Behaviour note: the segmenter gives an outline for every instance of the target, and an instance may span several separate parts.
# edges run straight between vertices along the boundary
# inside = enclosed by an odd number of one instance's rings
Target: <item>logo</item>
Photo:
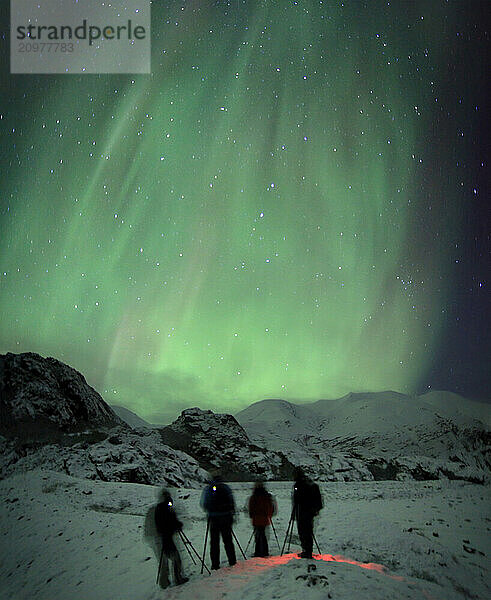
[[[120,40],[126,37],[130,41],[133,39],[145,39],[146,33],[145,27],[140,25],[134,27],[131,20],[128,20],[127,25],[121,25],[113,26],[107,25],[102,28],[94,25],[87,25],[87,21],[85,18],[82,24],[74,28],[69,25],[63,25],[59,26],[51,25],[35,25],[31,24],[17,27],[17,40],[42,41],[57,41],[61,40],[65,41],[74,39],[81,40],[88,40],[89,45],[93,45],[94,41],[105,39],[110,40],[115,39]]]
[[[11,0],[11,73],[150,73],[150,0],[137,0],[102,2],[94,2],[90,0],[79,0],[75,2],[63,0]]]

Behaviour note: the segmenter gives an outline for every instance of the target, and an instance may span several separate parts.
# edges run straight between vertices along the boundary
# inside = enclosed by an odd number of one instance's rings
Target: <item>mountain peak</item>
[[[71,367],[52,357],[44,358],[38,354],[29,352],[18,354],[8,353],[0,356],[0,429],[8,432],[28,424],[42,424],[46,427],[65,431],[81,429],[88,425],[108,427],[124,424],[97,392],[88,384],[82,374]]]

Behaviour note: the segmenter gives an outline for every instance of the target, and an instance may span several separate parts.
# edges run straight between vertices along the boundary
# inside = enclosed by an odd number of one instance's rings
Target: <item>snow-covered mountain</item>
[[[198,408],[192,408],[183,411],[178,419],[168,426],[159,429],[163,443],[184,451],[196,459],[202,467],[208,470],[219,470],[226,479],[237,481],[248,481],[259,478],[272,479],[287,479],[291,477],[294,466],[283,453],[261,447],[251,442],[246,432],[232,415],[214,413],[210,410],[202,410]]]
[[[394,392],[351,394],[336,400],[325,400],[299,405],[282,400],[265,400],[254,404],[234,416],[193,408],[184,410],[179,418],[167,427],[150,428],[146,422],[126,409],[119,410],[127,419],[121,419],[87,383],[80,373],[59,361],[31,353],[16,355],[0,355],[0,476],[38,467],[56,469],[68,475],[111,481],[200,485],[206,478],[206,471],[217,469],[229,480],[244,481],[260,478],[281,480],[290,478],[295,465],[301,465],[317,479],[333,481],[446,478],[482,482],[491,480],[491,452],[490,407],[447,392],[434,392],[412,397]]]
[[[0,476],[4,477],[19,471],[27,471],[36,468],[53,469],[72,476],[109,481],[122,481],[151,484],[199,486],[207,479],[206,469],[220,469],[226,477],[237,480],[290,478],[293,466],[283,454],[261,448],[251,442],[243,429],[231,415],[216,415],[211,411],[186,409],[175,422],[164,428],[153,428],[129,410],[116,407],[120,417],[85,380],[79,372],[55,359],[32,354],[9,354],[0,357],[0,388],[2,392],[0,406]]]
[[[83,376],[74,369],[52,358],[44,358],[36,354],[0,355],[0,478],[19,472],[40,468],[55,470],[72,476],[105,481],[121,481],[138,483],[194,486],[205,482],[207,474],[192,457],[163,443],[159,434],[151,429],[134,430],[121,420],[96,391],[87,384]]]
[[[336,400],[322,400],[312,403],[297,405],[281,400],[266,400],[253,404],[236,415],[237,420],[244,428],[253,442],[284,453],[288,458],[301,464],[318,478],[332,480],[403,479],[409,477],[419,479],[433,479],[443,477],[481,481],[489,478],[491,466],[490,406],[446,392],[430,392],[422,396],[407,396],[394,392],[351,394]]]
[[[18,438],[10,439],[0,436],[0,479],[16,473],[30,471],[37,468],[53,470],[72,476],[86,479],[117,482],[126,482],[156,485],[185,486],[197,486],[205,482],[208,476],[196,460],[183,452],[173,449],[162,443],[159,434],[151,430],[137,432],[127,428],[115,428],[106,432],[88,431],[82,434],[73,434],[49,443],[39,444],[32,440],[26,442]]]

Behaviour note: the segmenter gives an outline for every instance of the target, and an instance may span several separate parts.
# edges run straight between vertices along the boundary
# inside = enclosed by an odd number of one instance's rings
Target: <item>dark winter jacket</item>
[[[323,507],[322,499],[318,485],[306,477],[298,478],[295,482],[293,490],[293,505],[295,512],[296,518],[309,517],[315,517]]]
[[[232,492],[229,486],[220,480],[213,480],[203,491],[201,499],[201,507],[207,512],[209,517],[233,516],[235,512],[235,504]]]
[[[273,498],[269,492],[268,493],[264,487],[257,487],[250,498],[248,506],[249,515],[252,520],[252,525],[255,527],[264,527],[270,525],[272,516],[276,513],[276,506]]]
[[[182,529],[182,524],[177,517],[176,513],[166,500],[165,502],[160,502],[156,507],[155,512],[155,522],[157,531],[163,538],[171,538],[178,531]]]

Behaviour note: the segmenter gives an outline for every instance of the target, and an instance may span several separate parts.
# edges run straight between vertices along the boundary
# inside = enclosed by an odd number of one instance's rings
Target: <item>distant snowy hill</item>
[[[155,427],[130,410],[122,406],[118,405],[111,405],[112,410],[126,423],[133,428],[139,428],[143,427],[147,428],[151,428]]]
[[[443,477],[481,481],[490,477],[491,461],[490,407],[447,392],[430,392],[422,396],[409,397],[395,392],[351,394],[337,400],[323,400],[298,406],[283,400],[266,400],[258,402],[239,412],[236,417],[254,443],[285,453],[291,461],[296,460],[317,477],[332,480],[416,478],[421,479],[433,479]]]
[[[198,486],[206,480],[207,474],[193,458],[162,443],[161,436],[153,430],[133,430],[107,405],[99,394],[87,384],[83,376],[74,369],[53,358],[44,358],[34,353],[0,355],[0,478],[38,468],[51,469],[72,476],[105,481],[120,481],[150,484]]]

